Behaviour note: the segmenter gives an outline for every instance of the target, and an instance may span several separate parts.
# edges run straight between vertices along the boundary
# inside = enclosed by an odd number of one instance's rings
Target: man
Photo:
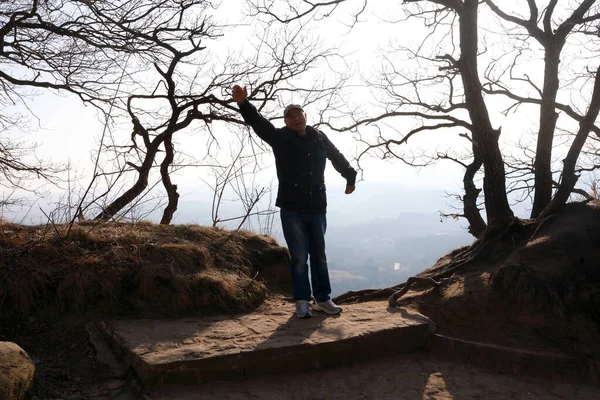
[[[331,290],[325,251],[326,211],[327,202],[324,180],[324,172],[327,158],[331,160],[334,167],[347,181],[345,193],[350,195],[355,189],[356,172],[344,157],[323,133],[306,124],[306,115],[300,105],[291,104],[285,108],[283,115],[286,127],[279,129],[275,128],[272,123],[260,115],[256,108],[247,99],[247,88],[234,85],[232,95],[233,101],[238,103],[241,115],[259,137],[271,146],[274,153],[279,184],[276,205],[281,209],[280,214],[284,236],[290,252],[291,262],[291,271],[294,290],[293,296],[296,303],[296,315],[300,318],[312,318],[311,309],[329,314],[338,314],[343,310],[330,299]],[[311,286],[309,282],[307,261],[310,254],[310,261],[312,288],[315,301],[311,306]]]

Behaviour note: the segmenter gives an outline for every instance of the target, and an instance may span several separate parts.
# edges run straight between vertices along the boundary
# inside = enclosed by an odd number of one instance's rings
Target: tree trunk
[[[551,201],[552,193],[552,172],[551,168],[553,139],[558,115],[555,110],[555,103],[559,85],[558,71],[560,51],[562,45],[556,44],[554,35],[551,39],[547,41],[545,52],[545,60],[544,81],[540,113],[540,125],[538,136],[536,151],[536,157],[534,162],[535,190],[532,212],[531,217],[536,218]]]
[[[578,177],[575,173],[576,162],[595,121],[600,111],[600,68],[598,68],[595,77],[594,88],[588,111],[580,123],[580,127],[572,145],[571,146],[567,155],[563,162],[564,166],[560,185],[556,194],[550,203],[540,214],[539,218],[544,218],[559,211],[563,208],[572,192],[577,181]]]
[[[478,0],[465,0],[464,4],[459,13],[461,55],[459,61],[459,68],[465,91],[465,97],[473,128],[472,127],[474,145],[479,148],[484,168],[484,191],[486,211],[488,216],[488,225],[493,226],[506,224],[513,215],[509,205],[506,193],[506,177],[504,165],[498,143],[499,131],[493,129],[491,123],[488,111],[483,98],[481,84],[478,74],[477,60],[478,52]]]
[[[477,200],[481,190],[476,187],[473,181],[475,175],[482,165],[482,161],[479,155],[479,151],[473,143],[474,160],[466,169],[463,182],[464,186],[465,194],[463,198],[464,214],[469,223],[469,233],[473,235],[476,238],[480,238],[487,226],[477,206]]]
[[[174,149],[172,144],[171,135],[165,136],[165,146],[166,154],[165,158],[161,164],[160,170],[163,184],[166,190],[168,197],[168,204],[164,211],[160,224],[168,225],[172,220],[174,213],[177,209],[179,196],[176,185],[172,184],[168,170],[174,158]]]
[[[161,141],[158,136],[148,148],[145,159],[141,167],[137,168],[139,174],[137,180],[132,187],[106,207],[93,219],[97,220],[108,221],[144,191],[148,185],[148,177]]]

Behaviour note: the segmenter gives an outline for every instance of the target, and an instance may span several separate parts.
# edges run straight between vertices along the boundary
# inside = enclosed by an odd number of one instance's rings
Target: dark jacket
[[[331,160],[333,166],[346,180],[348,185],[354,185],[357,173],[339,151],[323,133],[310,126],[306,126],[306,135],[300,135],[286,127],[278,129],[274,127],[272,123],[263,117],[247,99],[240,107],[240,112],[246,123],[251,126],[257,135],[272,147],[274,153],[279,184],[276,206],[293,211],[299,211],[311,213],[325,213],[327,204],[324,174],[327,158]]]

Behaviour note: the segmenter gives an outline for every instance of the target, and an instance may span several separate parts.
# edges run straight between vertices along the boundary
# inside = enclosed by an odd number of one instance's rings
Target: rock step
[[[600,360],[587,358],[558,352],[533,350],[507,347],[486,343],[465,340],[440,334],[432,334],[429,339],[427,345],[428,352],[437,357],[456,362],[478,366],[499,373],[519,376],[523,375],[547,378],[556,378],[567,381],[587,383],[591,382],[600,383]]]
[[[279,300],[270,302],[255,312],[249,314],[161,320],[130,320],[112,321],[100,326],[111,341],[113,347],[127,365],[132,367],[147,389],[170,384],[194,384],[226,379],[244,379],[257,376],[296,372],[350,364],[355,362],[424,348],[434,327],[429,319],[419,314],[410,314],[402,309],[389,309],[386,302],[373,302],[345,305],[343,313],[336,317],[314,312],[314,318],[301,320],[295,317],[293,304]]]

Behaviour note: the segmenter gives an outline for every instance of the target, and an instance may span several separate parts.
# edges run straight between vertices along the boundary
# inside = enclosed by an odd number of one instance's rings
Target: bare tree
[[[484,2],[501,18],[526,30],[529,35],[543,47],[544,57],[543,86],[538,90],[539,96],[540,117],[535,162],[535,194],[532,212],[532,217],[536,217],[543,213],[547,215],[564,205],[575,184],[575,164],[588,135],[594,124],[598,114],[597,105],[599,93],[594,90],[587,113],[576,118],[580,124],[580,130],[573,143],[564,164],[561,187],[555,195],[551,207],[544,211],[550,204],[552,197],[552,188],[551,157],[558,115],[556,104],[560,81],[559,70],[560,59],[568,37],[573,33],[577,33],[579,27],[585,28],[600,19],[600,9],[594,0],[585,0],[577,2],[572,10],[565,10],[562,15],[556,15],[558,0],[550,0],[541,17],[535,0],[528,1],[529,18],[525,19],[505,12],[490,0]]]
[[[161,222],[169,224],[177,207],[179,194],[171,176],[172,171],[179,168],[176,133],[187,128],[207,133],[207,152],[217,148],[213,128],[224,123],[243,124],[229,98],[229,90],[234,83],[243,82],[250,86],[252,100],[262,102],[263,111],[268,113],[272,103],[280,103],[293,96],[308,103],[330,101],[333,105],[339,82],[329,85],[313,71],[321,62],[334,55],[336,51],[319,48],[316,42],[301,35],[301,26],[275,30],[267,25],[260,30],[258,40],[248,42],[245,53],[230,52],[216,41],[230,29],[212,20],[212,10],[220,6],[219,2],[210,0],[127,0],[117,1],[51,0],[46,2],[19,0],[11,2],[0,1],[0,86],[0,102],[3,106],[24,105],[43,90],[57,91],[76,95],[86,104],[94,105],[107,119],[127,115],[133,126],[130,144],[103,142],[101,151],[117,152],[114,168],[98,168],[76,214],[81,216],[92,205],[101,207],[94,219],[110,220],[145,191],[154,168],[159,171],[167,199]],[[6,177],[16,181],[25,171],[46,178],[50,176],[46,166],[29,165],[22,160],[24,145],[16,146],[3,135],[0,165]],[[6,111],[0,114],[0,123],[16,128],[26,127],[28,122]],[[89,201],[85,198],[101,175],[108,180],[102,194]],[[131,186],[107,204],[102,204],[120,184],[129,181]],[[298,85],[297,77],[312,74],[308,85]],[[186,160],[187,164],[201,164],[201,160]],[[96,166],[104,161],[96,157]]]
[[[95,219],[108,220],[143,192],[147,186],[151,170],[156,166],[158,152],[164,152],[164,157],[159,165],[162,182],[169,199],[160,223],[166,224],[170,222],[177,207],[179,195],[170,174],[176,152],[174,138],[176,133],[184,130],[197,120],[202,124],[195,128],[198,133],[203,132],[207,134],[207,152],[218,146],[218,138],[214,133],[214,129],[222,129],[225,123],[235,124],[241,127],[245,125],[238,114],[237,107],[230,99],[230,88],[237,82],[247,82],[251,88],[250,98],[261,102],[263,108],[273,101],[281,102],[290,91],[305,104],[321,101],[332,101],[344,77],[326,87],[322,81],[314,80],[307,86],[298,86],[294,80],[320,65],[322,61],[336,54],[331,50],[321,50],[315,42],[301,36],[301,27],[273,31],[265,30],[272,40],[262,36],[257,39],[257,51],[252,54],[230,55],[221,62],[206,62],[210,57],[206,43],[222,35],[221,29],[208,17],[198,20],[195,25],[187,27],[181,26],[179,21],[187,20],[187,8],[160,24],[149,25],[151,31],[142,35],[154,38],[155,46],[163,48],[164,59],[153,64],[159,77],[151,93],[129,95],[127,109],[133,123],[131,143],[118,147],[124,161],[121,165],[127,165],[138,173],[132,186],[98,213]],[[161,38],[159,33],[165,31],[172,32],[168,38]],[[198,65],[197,69],[190,69],[189,65]]]
[[[401,47],[388,49],[379,79],[367,82],[378,97],[382,111],[369,116],[355,117],[354,122],[344,127],[332,123],[332,128],[355,132],[366,147],[361,156],[376,151],[383,157],[395,157],[410,165],[427,165],[436,160],[450,160],[464,167],[463,215],[469,222],[471,232],[479,238],[488,227],[505,225],[513,216],[507,194],[513,192],[533,197],[532,217],[547,216],[560,210],[575,190],[575,184],[580,173],[593,170],[598,162],[593,160],[587,167],[579,157],[582,151],[589,153],[589,132],[598,133],[598,65],[594,57],[598,50],[597,24],[600,19],[600,6],[595,0],[582,0],[563,5],[554,0],[543,2],[532,0],[517,4],[500,4],[490,0],[404,0],[399,8],[404,14],[397,17],[388,15],[386,19],[394,23],[419,20],[424,24],[424,40],[414,48]],[[508,143],[500,144],[502,128],[496,120],[498,104],[508,104],[503,111],[506,117],[514,115],[521,109],[538,116],[535,151],[525,150],[518,156],[508,152]],[[467,154],[454,148],[438,151],[435,155],[415,158],[397,148],[416,135],[434,132],[456,133],[467,141]],[[277,2],[253,3],[257,13],[268,16],[279,13],[286,22],[311,17],[322,18],[342,2],[299,2],[282,14]],[[576,133],[566,137],[559,147],[567,149],[561,169],[553,156],[557,136],[564,130]],[[358,135],[358,130],[367,126],[376,126],[377,137]],[[412,129],[390,129],[399,121],[415,121]],[[365,4],[358,0],[345,0],[346,5],[354,4],[354,9],[363,12]],[[488,222],[483,220],[478,199],[481,192]],[[477,188],[478,175],[483,179],[483,188]],[[406,57],[400,61],[396,54]]]
[[[129,87],[135,86],[135,80],[123,72],[128,59],[134,53],[139,65],[155,59],[160,49],[155,49],[148,38],[132,34],[147,10],[164,10],[181,8],[179,2],[164,2],[156,0],[113,1],[51,0],[47,1],[29,0],[0,1],[0,126],[3,134],[0,140],[0,164],[2,171],[1,184],[15,187],[16,181],[24,183],[28,180],[39,178],[55,182],[61,168],[35,158],[35,146],[21,141],[12,140],[10,136],[31,130],[31,121],[35,116],[22,111],[28,108],[28,103],[44,91],[68,93],[97,108],[101,113],[106,113],[118,96],[118,89],[124,79]]]

